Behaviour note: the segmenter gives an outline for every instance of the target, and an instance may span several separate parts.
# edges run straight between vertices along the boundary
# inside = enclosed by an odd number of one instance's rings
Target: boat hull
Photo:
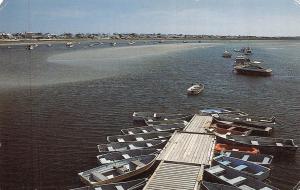
[[[239,74],[245,75],[256,76],[271,76],[271,72],[265,71],[266,72],[262,71],[258,71],[248,70],[237,68],[235,68],[236,73]]]

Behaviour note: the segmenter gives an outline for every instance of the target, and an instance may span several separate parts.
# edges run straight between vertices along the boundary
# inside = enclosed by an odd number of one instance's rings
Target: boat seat
[[[112,161],[105,159],[107,158],[100,158],[100,162],[103,164],[110,163]]]
[[[132,160],[134,161],[130,161],[137,166],[137,170],[139,168],[141,168],[147,165],[145,165],[145,164],[138,160]]]
[[[269,157],[265,157],[262,162],[262,164],[268,164],[270,160],[270,158]]]
[[[152,147],[154,145],[151,143],[147,143],[145,144],[149,147]]]
[[[242,159],[243,161],[247,161],[249,159],[250,155],[244,155]]]
[[[110,179],[114,178],[114,175],[112,174],[110,175],[108,175],[107,178]]]
[[[135,134],[131,131],[128,131],[128,134]]]
[[[142,130],[143,133],[148,133],[148,131],[146,130]]]
[[[231,162],[227,160],[219,162],[223,165],[227,165],[226,166],[230,164]]]
[[[228,181],[229,179],[222,175],[218,177],[224,181]]]
[[[241,182],[242,184],[244,180],[245,182],[246,178],[241,176],[240,176],[235,178],[234,178],[227,181],[229,183],[232,185],[236,186],[241,184]]]
[[[132,144],[130,144],[128,145],[131,150],[135,149],[139,149],[137,147]]]
[[[132,158],[127,154],[123,154],[122,157],[126,159]]]
[[[239,149],[234,149],[236,148],[232,149],[232,151],[239,151]]]
[[[258,190],[272,190],[272,189],[268,187],[264,187],[260,189]]]
[[[233,169],[240,171],[248,167],[249,166],[244,165],[240,165],[236,167]]]
[[[140,137],[137,137],[136,140],[139,141],[144,141],[144,138]]]
[[[118,140],[117,138],[118,142],[124,142],[126,141],[122,138],[118,138]]]
[[[117,190],[125,190],[121,185],[117,185],[115,186]]]
[[[160,131],[164,131],[158,128],[155,130]]]
[[[120,167],[114,167],[119,174],[123,174],[129,172],[129,165],[128,164]]]
[[[230,157],[231,153],[232,152],[225,152],[224,155],[228,157]]]
[[[166,138],[163,136],[158,136],[158,138]]]
[[[251,144],[254,145],[259,145],[258,141],[251,141]]]
[[[105,176],[101,173],[94,171],[96,172],[91,172],[92,177],[97,181],[104,181],[108,179],[109,178]]]
[[[267,127],[266,126],[265,131],[269,131],[273,129],[271,127]]]
[[[244,190],[255,190],[255,189],[246,185],[242,185],[238,187],[239,189]]]
[[[264,174],[264,172],[262,171],[259,172],[254,175],[259,176]]]
[[[111,146],[109,146],[107,147],[108,151],[114,151],[115,149]]]
[[[277,146],[283,146],[283,144],[281,143],[276,143]]]
[[[226,170],[224,169],[219,166],[218,167],[214,167],[209,169],[209,173],[217,175],[218,174],[222,173],[222,172]]]

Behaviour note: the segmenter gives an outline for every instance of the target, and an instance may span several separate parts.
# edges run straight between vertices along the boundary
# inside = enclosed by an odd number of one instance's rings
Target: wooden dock
[[[212,161],[214,148],[216,141],[215,136],[207,133],[205,129],[211,125],[212,120],[212,116],[203,116],[196,114],[187,125],[182,132],[175,132],[170,139],[165,147],[161,152],[157,159],[160,163],[143,190],[183,190],[197,190],[201,184],[204,168],[210,166]]]

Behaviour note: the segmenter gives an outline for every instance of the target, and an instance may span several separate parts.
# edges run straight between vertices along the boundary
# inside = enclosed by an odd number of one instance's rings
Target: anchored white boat
[[[203,90],[204,89],[204,85],[199,83],[200,84],[195,84],[188,88],[187,90],[187,94],[190,95],[196,95],[200,94]]]

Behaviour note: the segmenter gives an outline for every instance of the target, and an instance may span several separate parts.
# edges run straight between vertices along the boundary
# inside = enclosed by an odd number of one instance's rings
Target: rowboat
[[[266,167],[236,158],[230,157],[225,156],[221,154],[221,155],[214,157],[213,160],[214,165],[223,165],[234,169],[249,176],[262,181],[268,178],[270,174],[270,169]]]
[[[87,184],[92,186],[106,184],[119,182],[126,179],[133,177],[146,171],[153,165],[155,161],[156,155],[150,154],[152,155],[145,155],[138,157],[131,158],[112,163],[100,166],[83,172],[78,173],[78,174],[83,182]]]
[[[123,135],[107,136],[107,141],[110,142],[122,142],[139,141],[152,140],[163,139],[170,138],[172,135],[172,133],[164,132],[152,132],[150,133],[143,133],[137,134]]]
[[[273,131],[273,127],[260,125],[260,127],[246,126],[248,125],[240,124],[236,124],[233,122],[221,121],[219,121],[215,123],[220,128],[230,129],[241,128],[247,129],[252,131],[250,133],[249,135],[258,136],[269,136],[271,135]]]
[[[241,190],[238,188],[230,185],[226,185],[217,183],[213,183],[205,181],[202,181],[201,186],[201,190]]]
[[[141,178],[143,179],[139,179],[130,181],[115,183],[106,184],[102,185],[95,185],[95,187],[88,186],[72,189],[70,190],[139,190],[143,188],[148,180],[147,178]]]
[[[267,118],[262,117],[246,116],[242,116],[238,114],[232,113],[228,113],[224,114],[214,114],[212,115],[215,121],[227,121],[232,122],[235,124],[240,124],[253,127],[265,129],[267,127],[271,127],[276,126],[275,117]]]
[[[226,151],[222,153],[224,156],[236,158],[246,161],[251,162],[253,163],[262,165],[268,167],[271,163],[273,159],[273,157],[272,155],[260,154],[251,154],[242,152],[234,151]]]
[[[250,177],[249,176],[234,169],[223,165],[216,165],[214,166],[204,170],[204,176],[205,180],[212,180],[216,182],[237,187],[237,188],[245,190],[253,190],[251,189],[258,190],[279,190],[278,188],[274,187],[254,178]]]
[[[202,109],[201,108],[200,113],[215,114],[233,113],[243,116],[249,115],[247,113],[243,112],[238,109],[230,108],[204,108],[206,109]]]
[[[183,124],[174,124],[170,125],[159,125],[149,126],[137,127],[133,128],[121,129],[121,132],[124,134],[135,134],[142,133],[159,132],[173,132],[173,131],[182,129],[186,126]]]
[[[149,140],[145,141],[127,142],[114,142],[107,144],[103,144],[97,145],[98,149],[101,154],[110,153],[108,152],[124,151],[129,150],[142,149],[151,148],[160,149],[164,147],[167,142],[167,140],[166,139],[162,139],[160,140]]]
[[[241,146],[258,148],[262,153],[280,155],[281,153],[290,154],[294,154],[299,146],[295,145],[295,144],[293,139],[273,138],[266,137],[252,136],[248,136],[228,135],[223,135],[217,134],[215,133],[217,138],[217,142],[219,143],[223,143],[228,144]]]
[[[133,115],[133,121],[138,122],[144,122],[145,120],[150,121],[154,121],[171,120],[177,119],[184,120],[189,120],[194,116],[190,114],[172,113],[165,113],[147,112],[134,112]]]
[[[161,150],[159,149],[153,149],[149,148],[151,149],[138,149],[130,150],[119,152],[112,152],[104,154],[99,155],[98,154],[97,159],[100,165],[106,164],[121,160],[139,156],[143,155],[147,155],[157,153]]]
[[[235,151],[243,153],[252,154],[252,155],[255,154],[253,155],[259,154],[259,149],[251,147],[235,146],[224,144],[217,143],[215,146],[215,151],[221,153],[219,152],[233,151],[233,152]]]
[[[145,121],[146,125],[150,126],[159,125],[174,125],[172,124],[178,125],[180,124],[187,125],[188,122],[184,120],[174,119],[170,120],[166,120],[156,121]]]
[[[194,84],[190,87],[187,89],[187,94],[190,95],[197,95],[201,93],[204,89],[204,85],[200,83],[198,84]]]
[[[216,132],[220,134],[230,134],[246,136],[250,135],[252,132],[252,130],[250,129],[240,127],[236,126],[220,125],[216,123],[217,124],[213,124],[208,128],[206,129],[211,132]]]

